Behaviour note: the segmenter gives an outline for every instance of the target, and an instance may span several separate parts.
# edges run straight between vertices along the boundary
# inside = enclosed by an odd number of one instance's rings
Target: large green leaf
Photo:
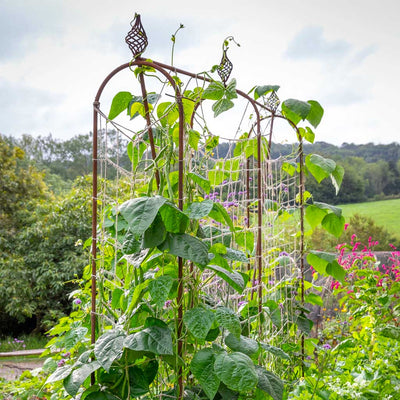
[[[203,99],[216,100],[221,100],[225,93],[225,88],[223,84],[223,83],[216,81],[212,81],[207,88],[203,91],[202,96]]]
[[[319,225],[328,212],[314,205],[307,205],[305,213],[306,218],[312,229]]]
[[[290,360],[291,359],[289,355],[284,351],[280,348],[266,343],[260,343],[260,345],[263,349],[272,354],[282,359]]]
[[[162,217],[158,213],[155,219],[148,229],[144,233],[142,241],[142,248],[152,248],[157,246],[165,240],[167,232]]]
[[[275,400],[283,400],[284,385],[281,379],[272,373],[259,366],[256,366],[256,371],[258,378],[258,382],[257,387],[267,393]]]
[[[322,107],[318,102],[313,100],[309,100],[308,103],[311,107],[309,112],[306,118],[316,129],[319,124],[323,116],[324,112],[324,111]]]
[[[205,340],[206,337],[215,319],[214,313],[208,308],[199,306],[188,310],[184,315],[183,320],[186,326],[193,336],[200,340]]]
[[[336,255],[334,254],[324,252],[316,251],[310,251],[310,252],[307,256],[307,262],[320,274],[325,275],[326,273],[326,268],[328,264],[332,262],[336,259]]]
[[[310,333],[313,326],[313,321],[306,317],[304,313],[300,313],[302,314],[298,315],[295,321],[300,331],[301,331],[306,335],[308,336]]]
[[[127,108],[132,98],[132,93],[123,91],[116,94],[113,99],[112,102],[108,117],[111,121],[115,118],[123,111]]]
[[[148,288],[152,299],[159,308],[163,307],[165,302],[168,298],[168,296],[173,284],[173,278],[168,275],[164,275],[158,277],[150,282]]]
[[[61,380],[65,378],[71,373],[73,366],[71,365],[64,365],[66,366],[59,367],[47,378],[46,383],[52,383]]]
[[[192,172],[191,171],[188,175],[189,178],[193,180],[193,182],[197,184],[201,188],[208,194],[210,192],[211,186],[209,180],[202,176],[196,173]]]
[[[227,99],[230,99],[237,98],[236,85],[236,79],[233,78],[227,85],[225,91],[225,95]]]
[[[163,244],[159,246],[159,249],[163,251],[168,251],[172,254],[177,256],[197,263],[201,265],[206,265],[208,262],[208,249],[206,244],[196,237],[192,236],[188,234],[168,234],[166,239]]]
[[[259,349],[259,344],[255,340],[245,336],[240,335],[238,338],[231,333],[225,339],[225,343],[230,349],[234,351],[243,353],[249,356],[255,355]]]
[[[228,388],[241,392],[248,392],[254,389],[258,382],[258,378],[255,367],[251,359],[246,355],[240,352],[226,353],[224,352],[216,356],[214,367],[216,374],[219,378]]]
[[[345,171],[343,167],[337,164],[335,169],[330,176],[331,178],[332,183],[335,189],[336,195],[337,195],[341,186],[343,179]]]
[[[214,117],[218,117],[217,116],[233,107],[234,107],[234,103],[230,100],[226,98],[224,98],[217,101],[213,104],[212,109],[214,112]]]
[[[188,216],[176,207],[174,204],[168,202],[163,204],[160,210],[160,214],[164,223],[167,232],[178,233],[184,233],[186,230],[190,222]]]
[[[162,355],[173,355],[173,347],[171,333],[169,329],[158,326],[151,326],[131,335],[127,336],[124,342],[124,346],[132,350],[137,351],[142,351],[151,352],[155,354]]]
[[[116,359],[121,357],[123,351],[123,347],[124,341],[126,337],[125,333],[120,331],[114,330],[110,330],[100,336],[96,342],[94,349],[94,353],[97,360],[106,371],[109,371],[111,365]]]
[[[334,278],[338,281],[342,283],[344,283],[345,278],[346,276],[346,272],[342,266],[335,260],[333,261],[327,265],[326,269],[326,273]]]
[[[255,88],[254,95],[255,100],[259,99],[258,98],[263,96],[273,91],[277,92],[279,90],[280,86],[276,85],[264,85],[262,86],[258,86]]]
[[[189,217],[191,219],[199,219],[203,218],[209,214],[213,207],[213,201],[208,199],[201,202],[194,202],[190,204],[185,212]]]
[[[334,172],[336,168],[336,164],[333,160],[325,158],[317,154],[310,154],[306,156],[305,164],[308,170],[314,177],[317,181],[319,183],[324,179],[330,176]]]
[[[294,99],[286,99],[282,104],[282,110],[285,116],[290,120],[296,125],[302,120],[306,119],[311,109],[311,105],[303,101],[298,100]]]
[[[340,237],[344,230],[345,222],[345,218],[342,216],[338,217],[337,215],[333,213],[328,213],[323,219],[321,223],[322,227],[326,230],[333,235],[338,238]]]
[[[207,396],[210,400],[214,399],[217,392],[220,384],[220,380],[216,374],[214,370],[215,356],[213,350],[209,348],[204,348],[197,352],[194,356],[190,365],[190,369],[193,374],[198,381]]]
[[[319,208],[319,209],[331,211],[333,213],[337,216],[340,217],[342,216],[342,209],[338,207],[328,204],[320,202],[314,202],[314,206]]]
[[[221,278],[226,282],[239,293],[242,293],[245,287],[247,282],[244,278],[243,275],[236,271],[229,271],[220,266],[216,265],[207,265],[206,269],[210,269],[212,270]]]
[[[120,207],[120,211],[122,215],[129,224],[129,227],[132,233],[137,236],[141,236],[153,222],[160,208],[168,200],[160,196],[156,196],[154,197],[141,197],[129,200],[123,203]]]
[[[211,211],[209,214],[210,217],[217,221],[221,223],[226,223],[229,227],[232,232],[234,232],[234,226],[232,220],[230,216],[222,204],[218,203],[214,203]]]
[[[128,369],[130,389],[131,396],[136,397],[146,394],[149,390],[149,386],[152,382],[157,374],[158,366],[158,362],[155,360],[151,360],[146,364],[142,367],[135,365]]]
[[[141,243],[137,238],[135,234],[134,234],[129,230],[128,230],[123,239],[122,248],[122,252],[127,255],[134,254],[138,253],[141,249]]]
[[[221,306],[216,309],[215,317],[217,321],[222,327],[226,329],[231,333],[238,338],[240,338],[241,329],[240,320],[237,314],[233,310],[226,307]]]
[[[89,376],[95,371],[101,367],[101,364],[97,360],[95,361],[81,365],[81,366],[73,370],[71,374],[64,379],[63,384],[66,391],[73,397],[76,395],[80,387]]]

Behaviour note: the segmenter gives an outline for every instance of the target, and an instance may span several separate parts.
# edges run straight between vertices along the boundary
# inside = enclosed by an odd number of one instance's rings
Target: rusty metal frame
[[[97,257],[97,216],[98,206],[97,202],[98,190],[98,123],[100,103],[100,99],[104,89],[112,78],[120,72],[130,67],[150,67],[163,74],[175,91],[175,98],[178,106],[179,116],[178,174],[179,178],[178,187],[178,208],[183,211],[184,151],[184,125],[185,121],[182,100],[182,95],[179,87],[172,77],[171,73],[179,74],[209,82],[213,81],[205,76],[195,74],[160,62],[147,60],[138,56],[130,62],[121,65],[108,74],[97,91],[93,104],[93,172],[92,195],[92,231],[91,264],[92,268],[91,281],[91,344],[96,343],[96,321],[97,269],[96,265]],[[289,122],[296,131],[299,139],[300,176],[301,222],[300,257],[301,285],[301,298],[304,303],[304,204],[303,200],[304,188],[304,175],[302,141],[296,126],[291,121],[279,114],[273,109],[252,99],[249,95],[237,89],[238,94],[249,102],[253,108],[256,118],[253,128],[254,133],[257,139],[257,196],[258,202],[257,215],[256,267],[258,282],[258,311],[260,316],[262,312],[262,279],[263,275],[262,254],[262,243],[263,201],[262,190],[263,174],[261,158],[262,138],[260,109],[265,109],[270,113],[271,123],[269,137],[271,142],[274,117],[283,118]],[[182,358],[183,346],[182,332],[183,324],[183,267],[185,262],[178,256],[178,291],[177,302],[178,306],[177,333],[178,340],[177,345],[178,356]],[[152,158],[156,158],[156,154],[150,120],[144,76],[141,72],[139,78],[144,104]],[[178,399],[183,399],[183,371],[181,366],[178,375]],[[304,334],[302,340],[302,352],[304,355]],[[159,184],[159,177],[156,170],[156,177],[157,187]],[[247,175],[246,182],[249,187],[249,180]],[[268,152],[268,160],[270,157],[270,146]],[[260,323],[260,334],[262,334],[262,328]],[[92,375],[92,383],[94,383],[94,375]]]

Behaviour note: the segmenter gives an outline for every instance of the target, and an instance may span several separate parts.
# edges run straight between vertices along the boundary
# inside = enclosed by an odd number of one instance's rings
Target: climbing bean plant
[[[143,118],[152,125],[140,133],[141,141],[131,140],[126,149],[132,164],[132,173],[145,179],[110,205],[103,205],[99,226],[103,236],[99,246],[96,322],[96,343],[89,343],[91,265],[85,270],[80,289],[72,294],[75,310],[49,332],[53,337],[47,348],[62,348],[64,352],[45,363],[45,368],[50,374],[45,383],[53,390],[52,399],[80,396],[81,400],[105,399],[110,400],[138,398],[149,399],[171,398],[186,399],[282,399],[287,397],[287,384],[300,378],[305,354],[308,350],[305,340],[312,328],[306,305],[321,305],[321,299],[312,283],[297,278],[285,283],[285,292],[278,290],[255,295],[252,286],[257,279],[267,279],[248,266],[257,251],[257,232],[248,229],[255,218],[234,220],[222,203],[215,200],[215,188],[230,177],[211,156],[219,143],[219,137],[210,133],[206,124],[202,132],[193,129],[193,114],[206,102],[211,102],[215,118],[231,109],[239,93],[234,79],[226,83],[213,78],[211,72],[202,74],[204,84],[188,90],[178,76],[171,77],[178,88],[183,88],[181,97],[162,102],[160,93],[133,93],[126,91],[116,93],[107,116],[110,122],[124,112],[128,119]],[[314,131],[323,117],[323,109],[317,101],[284,100],[280,109],[272,112],[267,106],[269,96],[280,90],[278,85],[255,86],[247,95],[264,113],[263,118],[277,117],[287,121],[299,143],[300,153],[297,162],[285,162],[280,166],[284,174],[301,177],[295,204],[312,229],[319,225],[338,237],[345,226],[340,208],[312,201],[312,194],[304,190],[304,176],[309,173],[319,182],[329,177],[338,191],[343,177],[343,169],[334,162],[318,155],[308,155],[304,160],[301,150],[303,140],[314,142]],[[238,142],[231,158],[227,162],[232,168],[235,180],[245,179],[239,169],[240,156],[255,163],[260,156],[259,146],[263,146],[263,155],[271,144],[265,137],[260,140],[247,134]],[[319,273],[343,282],[344,270],[331,255],[313,251],[308,257]],[[184,154],[201,152],[203,159],[185,172],[182,185],[185,198],[179,199],[179,150]],[[156,75],[155,63],[148,60],[134,70],[135,80]],[[284,265],[288,257],[276,248],[270,267]],[[291,342],[285,342],[268,337],[273,330],[287,332]],[[214,281],[220,296],[210,296],[208,288]],[[283,293],[297,292],[293,302],[285,301]],[[179,135],[180,123],[184,126],[183,150]],[[290,314],[284,325],[281,315]],[[277,218],[284,210],[275,208]],[[178,275],[181,262],[183,277]]]

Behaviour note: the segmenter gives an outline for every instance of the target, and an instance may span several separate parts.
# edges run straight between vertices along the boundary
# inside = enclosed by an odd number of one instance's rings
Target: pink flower
[[[344,231],[345,229],[346,231],[349,226],[349,224],[347,223],[345,223],[344,227]]]

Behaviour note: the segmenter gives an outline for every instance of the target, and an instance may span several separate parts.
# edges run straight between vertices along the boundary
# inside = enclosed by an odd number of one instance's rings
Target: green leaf
[[[178,233],[184,233],[186,230],[190,222],[188,217],[185,213],[180,210],[173,204],[169,202],[165,202],[159,210],[167,232]]]
[[[225,337],[225,343],[230,349],[234,351],[243,353],[247,355],[247,356],[251,356],[258,352],[259,348],[258,343],[254,340],[250,338],[245,336],[239,335],[239,338],[231,333]]]
[[[320,209],[324,210],[328,210],[334,213],[337,217],[341,217],[342,215],[342,209],[338,207],[328,204],[320,202],[314,202],[314,206],[319,208]]]
[[[195,377],[198,381],[208,398],[212,400],[215,396],[218,390],[220,384],[220,380],[216,374],[214,370],[215,356],[213,350],[209,348],[204,348],[197,352],[194,356],[190,365],[190,369]]]
[[[323,219],[321,223],[322,227],[337,238],[340,237],[344,230],[345,220],[346,219],[342,216],[338,217],[337,215],[333,213],[328,213]]]
[[[207,152],[211,151],[213,149],[217,146],[218,146],[219,142],[219,136],[211,135],[207,138],[205,145],[205,148]]]
[[[256,101],[258,98],[263,96],[273,91],[277,92],[279,90],[280,86],[276,85],[265,85],[261,86],[258,86],[255,88],[254,97]]]
[[[310,129],[312,128],[306,127],[305,129],[300,127],[299,130],[300,136],[304,138],[306,140],[311,143],[314,143],[315,137],[315,133]]]
[[[271,372],[266,370],[260,366],[256,366],[256,371],[258,378],[258,382],[257,387],[267,393],[275,400],[282,400],[284,391],[284,385],[281,379]]]
[[[238,292],[242,293],[245,287],[246,283],[243,277],[239,272],[233,271],[231,272],[218,265],[207,265],[207,269],[213,270],[216,274],[226,282],[234,289]]]
[[[343,284],[346,274],[346,272],[342,266],[335,260],[328,264],[326,268],[326,273],[330,275]]]
[[[305,302],[308,303],[322,307],[323,305],[323,301],[322,297],[316,294],[312,293],[308,293],[305,297]]]
[[[59,367],[47,378],[46,383],[52,383],[63,379],[67,377],[71,373],[73,366],[71,365],[64,365],[66,366]]]
[[[198,145],[200,138],[201,137],[199,132],[195,130],[191,129],[189,129],[188,132],[188,143],[190,147],[196,151],[198,150]]]
[[[307,116],[306,117],[308,121],[312,124],[314,128],[317,128],[323,116],[324,112],[324,111],[322,107],[318,102],[313,100],[309,100],[308,103],[311,107],[309,112]]]
[[[84,392],[82,396],[82,400],[120,400],[120,398],[107,391],[101,390],[99,388],[94,391],[90,392],[86,397],[85,394],[87,391]]]
[[[184,315],[183,320],[187,328],[192,334],[196,338],[204,341],[215,319],[215,315],[210,309],[203,307],[199,306],[188,310]]]
[[[227,259],[232,261],[247,262],[249,261],[246,255],[246,254],[239,250],[233,249],[228,247],[227,249],[226,247],[226,252],[223,257]]]
[[[325,158],[317,154],[311,154],[306,156],[306,161],[305,159],[306,166],[308,170],[314,177],[317,181],[319,183],[324,179],[330,176],[334,172],[336,168],[336,164],[333,160]]]
[[[318,207],[314,205],[308,205],[306,208],[305,214],[307,221],[310,225],[312,229],[313,229],[320,224],[323,219],[327,214],[327,211]]]
[[[227,86],[225,90],[225,95],[227,99],[230,99],[237,98],[236,85],[236,79],[232,79]]]
[[[146,114],[145,108],[142,102],[134,102],[129,104],[129,114],[131,118],[132,119],[140,115],[145,118]]]
[[[160,208],[168,200],[160,196],[156,196],[154,197],[141,197],[129,200],[123,203],[120,207],[120,212],[125,219],[129,224],[132,233],[137,236],[141,236],[153,222]]]
[[[158,247],[162,251],[168,251],[172,254],[197,263],[201,265],[206,265],[208,262],[208,249],[206,244],[196,237],[186,234],[168,234],[166,239],[163,244]]]
[[[275,346],[270,345],[266,343],[260,343],[261,347],[268,352],[282,359],[289,360],[291,359],[289,355],[284,351],[280,348]]]
[[[140,142],[139,144],[134,147],[133,146],[133,142],[129,142],[127,148],[127,153],[132,163],[132,167],[134,171],[135,170],[137,166],[142,159],[144,153],[147,147],[145,143],[144,142]]]
[[[159,308],[163,307],[165,302],[168,298],[168,296],[173,284],[173,278],[168,275],[164,275],[158,277],[150,282],[148,287],[152,299]]]
[[[233,107],[234,107],[234,103],[231,100],[224,98],[217,101],[213,104],[212,109],[214,112],[214,117],[218,117],[217,116]]]
[[[150,360],[143,368],[136,365],[133,366],[128,369],[131,396],[136,397],[146,394],[149,390],[149,386],[152,382],[157,374],[158,368],[158,362],[155,360]]]
[[[236,242],[239,246],[244,248],[247,250],[251,253],[253,251],[254,247],[254,233],[251,231],[245,231],[241,232],[237,232],[235,236]]]
[[[215,316],[217,321],[222,327],[226,329],[237,338],[240,338],[241,331],[241,327],[239,318],[236,313],[232,310],[226,307],[217,307]]]
[[[286,162],[283,162],[282,165],[282,170],[286,172],[291,176],[293,176],[297,169],[297,163],[294,161],[290,161]]]
[[[97,360],[106,371],[108,372],[114,360],[121,357],[123,350],[123,346],[126,336],[124,332],[114,330],[110,330],[100,336],[96,342],[94,349],[94,353]]]
[[[388,325],[378,330],[378,333],[382,336],[399,341],[400,339],[400,327],[399,327],[392,325]]]
[[[310,251],[310,252],[307,256],[307,261],[319,274],[326,275],[326,269],[327,265],[334,261],[337,255],[333,254],[324,252],[316,251]]]
[[[215,100],[221,100],[225,93],[225,89],[224,85],[220,82],[216,81],[214,81],[210,83],[210,84],[204,91],[202,94],[202,98],[204,99]]]
[[[189,124],[191,123],[192,116],[194,111],[195,103],[195,101],[188,99],[184,98],[182,99],[182,103],[184,114],[184,118],[186,123]]]
[[[155,219],[148,229],[144,233],[142,243],[142,248],[151,248],[156,247],[162,243],[165,240],[167,232],[162,218],[158,213]]]
[[[330,176],[333,186],[334,186],[336,195],[338,194],[340,187],[342,183],[345,171],[344,168],[338,165],[337,164],[335,169]]]
[[[311,331],[313,324],[313,322],[302,313],[296,317],[296,323],[298,327],[301,331],[307,335],[309,335]]]
[[[127,108],[132,98],[132,93],[123,91],[116,94],[113,99],[108,117],[108,119],[112,120],[115,118],[123,111]]]
[[[136,351],[140,351],[151,352],[155,354],[162,355],[173,355],[173,348],[171,332],[168,328],[164,328],[159,326],[151,326],[131,335],[127,336],[124,342],[124,346],[132,350]]]
[[[71,374],[64,379],[63,384],[66,391],[73,397],[76,395],[80,387],[89,376],[95,371],[101,367],[101,364],[97,360],[86,364],[84,364],[76,369],[73,370]]]
[[[216,186],[220,184],[227,178],[228,178],[228,174],[225,172],[226,171],[213,169],[208,171],[208,175],[209,181],[212,186]]]
[[[140,251],[141,247],[141,243],[136,239],[136,235],[134,234],[133,234],[129,229],[124,237],[122,245],[122,251],[123,253],[128,255],[133,254],[135,254]]]
[[[282,110],[285,116],[290,120],[296,125],[302,120],[306,119],[311,109],[311,105],[305,102],[299,100],[293,99],[286,99],[282,104]]]
[[[241,392],[248,392],[252,390],[257,386],[258,378],[255,367],[251,359],[243,353],[235,352],[229,354],[224,352],[216,356],[214,367],[216,374],[219,378],[228,388]]]
[[[211,187],[209,180],[202,176],[196,173],[192,172],[191,171],[188,175],[189,178],[193,180],[193,182],[197,184],[199,186],[208,194],[209,194]]]
[[[234,226],[232,220],[230,216],[222,204],[218,203],[213,203],[213,208],[211,212],[209,214],[210,217],[219,222],[227,224],[232,232],[234,232]]]
[[[201,202],[194,202],[190,204],[189,205],[186,211],[186,213],[189,217],[191,219],[199,219],[203,218],[209,214],[213,207],[213,201],[208,199]]]

